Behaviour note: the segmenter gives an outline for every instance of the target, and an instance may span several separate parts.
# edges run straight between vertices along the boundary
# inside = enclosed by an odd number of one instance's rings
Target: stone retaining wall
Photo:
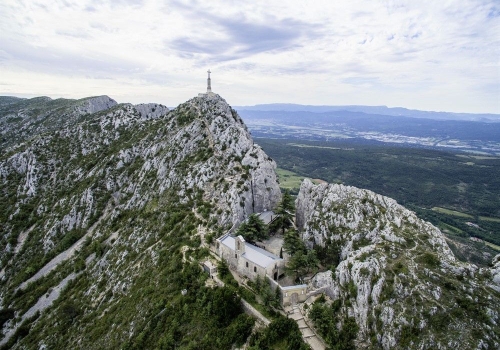
[[[266,325],[266,326],[270,324],[270,321],[265,317],[249,303],[246,300],[242,299],[241,300],[241,301],[244,311],[249,314],[255,317],[260,321]]]

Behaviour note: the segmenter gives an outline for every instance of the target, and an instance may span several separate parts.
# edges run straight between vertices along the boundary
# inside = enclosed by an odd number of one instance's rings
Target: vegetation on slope
[[[0,282],[1,313],[4,330],[15,330],[9,341],[3,340],[3,348],[49,348],[198,349],[227,349],[246,342],[255,320],[242,313],[239,290],[233,286],[210,288],[200,264],[209,255],[204,239],[222,234],[253,205],[247,198],[250,191],[250,181],[258,176],[254,172],[267,165],[261,150],[254,147],[248,133],[235,112],[221,98],[191,100],[170,113],[146,118],[130,105],[121,105],[65,123],[56,118],[51,126],[56,132],[44,133],[42,127],[0,156],[0,223],[3,234],[0,238],[2,278]],[[68,282],[52,305],[45,298]],[[52,269],[40,275],[50,261],[55,261]],[[31,310],[40,309],[40,303],[48,304],[30,318]],[[268,182],[267,199],[274,184]],[[32,121],[28,115],[25,122],[35,128]]]
[[[332,270],[316,275],[313,284],[318,288],[323,288],[333,301],[332,305],[336,311],[334,323],[339,325],[338,330],[349,324],[348,317],[354,317],[360,331],[357,340],[357,348],[409,349],[462,347],[467,348],[496,348],[500,342],[499,322],[497,310],[500,304],[498,283],[492,283],[492,270],[460,262],[455,258],[440,231],[391,199],[366,190],[340,185],[314,185],[307,179],[302,186],[296,203],[300,211],[297,222],[306,240],[322,246],[320,252],[327,250],[333,255],[337,250],[338,262],[333,262]],[[321,324],[328,323],[330,311],[322,308],[310,314]],[[322,330],[326,338],[329,327]]]

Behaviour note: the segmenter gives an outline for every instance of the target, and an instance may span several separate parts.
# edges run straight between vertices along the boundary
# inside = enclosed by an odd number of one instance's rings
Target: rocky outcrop
[[[260,147],[254,144],[250,134],[238,114],[217,94],[208,94],[197,97],[178,107],[174,112],[193,121],[188,128],[190,135],[195,136],[186,142],[182,139],[178,140],[181,147],[178,157],[183,157],[185,152],[189,152],[203,144],[206,150],[214,155],[205,162],[198,165],[195,172],[198,176],[189,176],[184,186],[188,189],[209,185],[205,190],[208,196],[215,199],[214,205],[223,212],[218,216],[218,222],[223,225],[229,224],[234,227],[252,213],[274,208],[280,200],[281,195],[275,172],[276,165],[274,161],[266,155]],[[210,184],[212,180],[224,178],[224,186]]]
[[[499,254],[494,257],[494,258],[492,262],[493,265],[491,269],[492,283],[490,286],[497,291],[500,292],[500,254]]]
[[[138,111],[143,119],[152,119],[157,118],[168,113],[169,109],[167,107],[160,104],[152,103],[148,103],[150,104],[138,104],[134,106],[137,111]]]
[[[302,230],[304,239],[310,246],[335,244],[339,247],[340,262],[334,271],[317,274],[311,283],[313,289],[323,289],[331,298],[342,302],[341,312],[345,317],[354,316],[360,328],[358,336],[358,348],[381,347],[385,349],[400,348],[422,349],[427,348],[449,349],[454,347],[471,348],[497,348],[500,343],[499,333],[492,330],[500,321],[498,314],[492,310],[500,308],[500,298],[488,285],[490,273],[473,265],[460,262],[454,257],[439,229],[427,222],[420,220],[414,213],[398,204],[395,200],[361,189],[335,184],[313,185],[307,178],[302,184],[296,201],[298,226]],[[455,333],[460,328],[460,334]]]
[[[82,114],[91,114],[109,109],[110,108],[117,105],[116,101],[107,96],[103,95],[104,96],[91,97],[87,98],[77,101],[75,108],[75,112]]]

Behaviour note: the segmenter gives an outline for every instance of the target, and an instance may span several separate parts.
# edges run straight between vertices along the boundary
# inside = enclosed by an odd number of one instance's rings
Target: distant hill
[[[107,96],[89,97],[77,100],[60,98],[54,100],[45,96],[37,97],[29,99],[6,96],[0,96],[0,147],[10,146],[24,141],[37,135],[56,130],[63,126],[74,125],[76,122],[81,121],[87,116],[93,113],[107,110],[117,105],[116,101]]]
[[[273,104],[260,104],[253,106],[235,106],[234,108],[239,111],[272,111],[295,112],[312,112],[317,113],[341,111],[354,112],[359,112],[367,114],[371,114],[391,116],[402,116],[416,118],[420,118],[440,120],[453,120],[472,121],[495,122],[500,122],[500,114],[481,114],[461,113],[441,112],[413,110],[400,107],[374,106],[349,105],[341,106],[332,106],[322,105],[318,106],[312,105],[288,104],[284,103],[275,103]]]
[[[477,120],[448,120],[436,118],[432,119],[421,117],[397,116],[378,113],[372,114],[360,111],[339,110],[335,111],[319,111],[330,107],[317,105],[316,111],[284,110],[279,110],[279,106],[292,106],[288,109],[307,109],[309,106],[291,105],[263,105],[271,107],[264,107],[260,106],[244,109],[248,107],[237,107],[239,113],[255,137],[262,138],[296,139],[305,140],[326,141],[338,139],[359,139],[375,141],[390,144],[403,144],[413,147],[422,147],[444,149],[451,149],[489,155],[500,155],[500,127],[491,119],[486,122]],[[276,108],[276,110],[257,110],[257,108]]]

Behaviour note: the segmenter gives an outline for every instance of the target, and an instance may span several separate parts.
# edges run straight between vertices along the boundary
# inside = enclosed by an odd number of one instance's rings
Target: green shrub
[[[434,268],[439,267],[440,265],[440,261],[438,257],[434,254],[429,252],[425,252],[419,257],[417,258],[418,262],[423,263],[429,267]]]
[[[11,319],[15,317],[14,311],[16,310],[8,308],[6,309],[1,309],[0,312],[0,327],[2,327],[6,321]]]
[[[268,327],[263,330],[252,335],[249,342],[250,346],[248,350],[273,349],[300,350],[306,350],[310,348],[303,342],[299,328],[297,324],[294,320],[285,317],[279,314],[276,319],[271,322]]]

